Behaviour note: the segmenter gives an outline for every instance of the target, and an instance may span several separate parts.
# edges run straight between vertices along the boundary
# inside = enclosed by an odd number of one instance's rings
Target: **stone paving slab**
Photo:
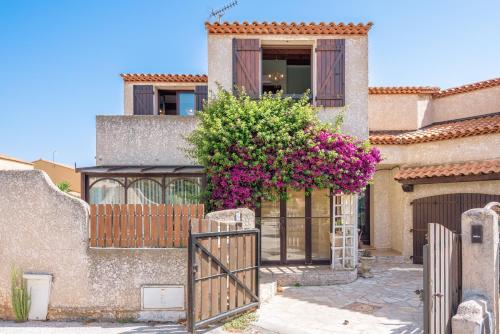
[[[276,296],[267,303],[263,304],[258,312],[259,317],[251,333],[259,333],[258,328],[274,333],[293,334],[316,333],[321,334],[325,333],[368,334],[389,333],[414,334],[423,333],[423,305],[415,291],[422,288],[422,266],[403,263],[394,264],[389,261],[380,261],[375,264],[374,273],[375,277],[370,279],[360,278],[353,283],[342,285],[314,287],[293,287],[285,288],[282,294]]]

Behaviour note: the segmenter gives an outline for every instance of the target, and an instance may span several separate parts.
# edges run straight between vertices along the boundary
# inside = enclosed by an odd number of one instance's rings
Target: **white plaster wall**
[[[411,165],[416,165],[439,164],[465,161],[470,160],[479,160],[500,158],[500,134],[487,134],[489,135],[474,136],[456,139],[408,145],[375,145],[381,152],[383,159],[381,166],[388,165],[400,165],[404,164]]]
[[[193,116],[141,116],[96,116],[96,165],[194,165],[193,161],[189,159],[185,150],[188,146],[185,137],[195,129],[198,120]]]
[[[434,105],[433,121],[438,122],[487,114],[500,112],[500,86],[482,89],[464,93],[456,94],[444,97],[434,99],[433,103]]]
[[[25,163],[0,158],[0,170],[21,170],[32,169],[35,167],[31,164]]]
[[[169,83],[147,82],[124,82],[124,115],[133,115],[133,85],[153,85],[154,93],[154,111],[155,115],[158,114],[158,90],[164,89],[173,90],[194,90],[196,86],[201,85],[207,85],[204,83]]]
[[[262,45],[277,45],[284,46],[303,45],[315,48],[317,39],[326,38],[337,38],[346,40],[346,76],[345,80],[346,98],[346,108],[323,108],[318,111],[320,119],[324,121],[332,121],[340,110],[345,109],[345,120],[343,128],[345,133],[357,136],[366,139],[368,135],[368,40],[366,36],[353,36],[335,35],[331,36],[317,35],[263,35],[255,36],[249,35],[245,36],[233,35],[208,35],[208,87],[210,92],[215,92],[219,83],[225,90],[232,90],[232,38],[259,38]],[[315,77],[316,69],[315,56],[313,56],[312,63],[313,82],[312,80],[313,93],[316,91],[316,81]]]
[[[44,172],[37,170],[25,170],[23,171],[0,171],[0,187],[2,194],[0,201],[0,318],[4,319],[13,317],[10,300],[10,280],[11,268],[15,265],[25,272],[53,274],[53,282],[49,305],[49,319],[72,319],[84,317],[97,318],[146,318],[155,316],[159,319],[177,320],[184,316],[183,312],[141,312],[140,287],[145,284],[185,284],[187,277],[187,249],[175,249],[133,250],[129,249],[111,250],[88,249],[88,226],[89,208],[86,203],[57,189]]]

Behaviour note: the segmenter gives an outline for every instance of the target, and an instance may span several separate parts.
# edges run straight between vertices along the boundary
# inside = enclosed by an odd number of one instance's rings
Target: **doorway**
[[[415,200],[411,203],[413,208],[413,263],[418,264],[423,264],[423,246],[427,243],[428,225],[430,222],[442,225],[449,229],[454,233],[461,234],[461,214],[466,211],[475,208],[480,208],[493,201],[500,201],[500,195],[495,195],[475,193],[456,193],[454,194],[446,194],[421,198]]]
[[[333,197],[329,188],[328,189],[314,190],[311,194],[307,194],[303,191],[292,190],[288,191],[286,200],[262,201],[261,205],[256,211],[257,223],[261,231],[261,259],[263,264],[329,264],[331,260],[330,236],[333,218]]]

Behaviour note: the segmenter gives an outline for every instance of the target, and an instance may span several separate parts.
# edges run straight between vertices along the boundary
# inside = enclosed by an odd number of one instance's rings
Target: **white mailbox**
[[[27,288],[29,296],[30,296],[31,304],[28,315],[28,320],[46,320],[48,308],[50,292],[52,280],[52,275],[48,274],[28,274],[23,274],[23,278],[27,280]]]
[[[142,300],[142,309],[147,310],[184,310],[184,300],[185,294],[183,285],[149,285],[145,286],[142,286],[141,292]]]

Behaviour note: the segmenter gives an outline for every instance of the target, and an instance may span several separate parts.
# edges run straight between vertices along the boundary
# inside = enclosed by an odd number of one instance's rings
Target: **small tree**
[[[58,189],[66,193],[69,193],[71,191],[70,184],[68,181],[61,181],[61,182],[57,184]]]
[[[243,93],[236,96],[227,91],[220,89],[216,96],[197,115],[200,121],[198,126],[188,139],[191,144],[190,155],[206,168],[208,205],[210,209],[231,208],[239,206],[254,207],[259,199],[272,199],[284,193],[283,189],[292,188],[309,192],[313,189],[331,188],[337,193],[356,193],[362,191],[374,174],[375,166],[380,160],[380,153],[368,144],[353,137],[341,134],[339,130],[341,119],[337,119],[333,125],[320,122],[306,95],[297,101],[278,95],[264,94],[261,99],[254,100]]]

